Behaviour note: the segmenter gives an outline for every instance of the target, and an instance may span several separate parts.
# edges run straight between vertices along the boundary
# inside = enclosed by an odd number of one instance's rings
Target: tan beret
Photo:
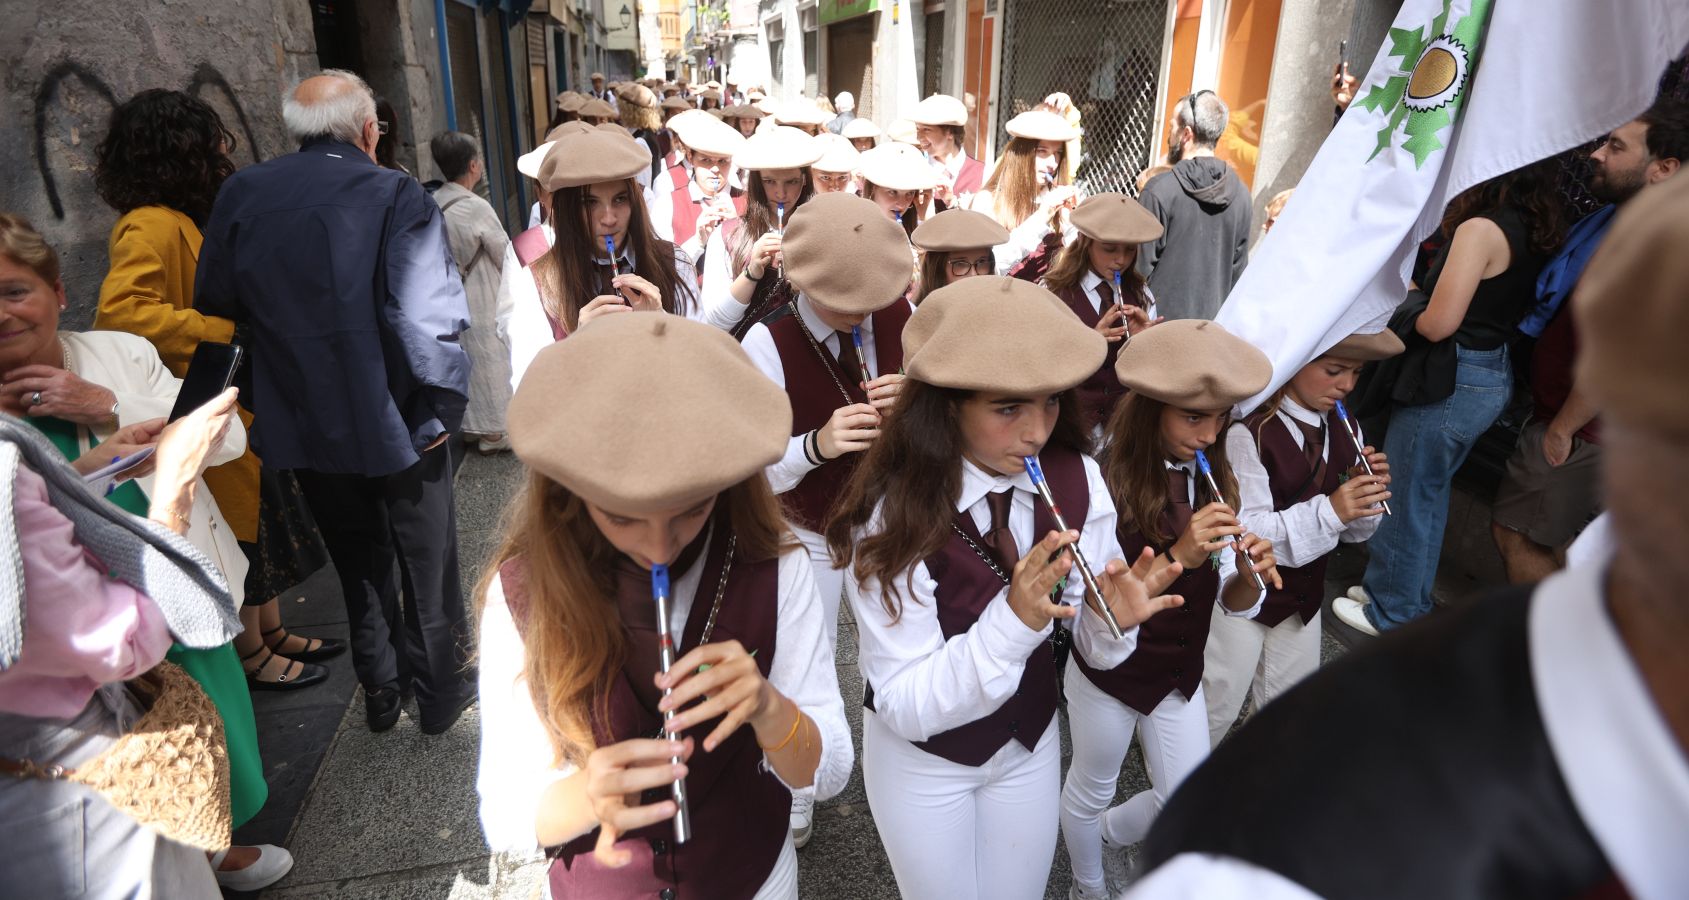
[[[813,196],[794,211],[787,221],[782,240],[786,277],[793,286],[824,307],[846,314],[866,314],[882,309],[901,297],[912,279],[909,245],[901,226],[891,220],[875,203],[852,194],[841,192]]]
[[[700,94],[701,99],[712,100],[718,103],[722,101],[723,97],[719,89],[712,88],[704,91]]]
[[[1182,319],[1159,323],[1134,336],[1120,350],[1114,370],[1122,385],[1149,398],[1183,409],[1199,410],[1228,409],[1262,391],[1273,374],[1272,365],[1264,353],[1211,320]]]
[[[783,456],[790,434],[791,412],[786,393],[760,372],[726,331],[666,313],[644,311],[604,317],[538,352],[509,404],[508,426],[515,452],[525,464],[593,504],[613,513],[636,516],[666,511],[706,497],[752,477]]]
[[[918,149],[908,144],[892,142],[871,149],[862,153],[860,167],[865,181],[889,190],[910,191],[923,191],[932,190],[938,182],[938,174]]]
[[[823,111],[813,103],[806,100],[799,100],[777,105],[774,115],[775,120],[778,124],[801,125],[823,125],[828,119]]]
[[[914,123],[907,119],[894,120],[887,128],[886,135],[891,141],[914,145],[918,142]]]
[[[1012,118],[1005,127],[1008,133],[1015,137],[1039,141],[1049,141],[1066,142],[1078,137],[1080,132],[1059,115],[1045,110],[1036,109],[1024,112]]]
[[[588,102],[589,98],[578,93],[570,92],[568,96],[564,97],[559,103],[559,108],[563,111],[578,114],[584,105]]]
[[[787,126],[777,126],[771,129],[759,132],[747,140],[745,146],[734,156],[734,163],[741,168],[756,170],[796,169],[812,165],[821,155],[822,147],[813,137],[798,129]]]
[[[1091,196],[1079,204],[1070,217],[1071,224],[1080,232],[1095,241],[1106,243],[1140,244],[1160,237],[1165,232],[1162,224],[1133,198],[1119,192],[1108,192]]]
[[[926,219],[910,236],[916,247],[928,252],[943,252],[991,248],[1009,240],[1009,231],[991,217],[973,210],[948,209]]]
[[[708,89],[719,92],[723,85],[717,80],[712,79],[706,82],[704,86]]]
[[[1571,301],[1581,341],[1576,364],[1576,382],[1596,399],[1603,417],[1622,422],[1638,431],[1675,438],[1689,438],[1689,356],[1682,345],[1689,332],[1689,222],[1689,176],[1680,173],[1644,189],[1622,207],[1583,274]]]
[[[594,130],[592,126],[580,121],[568,121],[553,129],[547,134],[544,141],[532,150],[517,158],[517,170],[526,177],[538,179],[546,155],[557,140],[566,135],[590,132]]]
[[[861,117],[857,117],[846,123],[840,133],[844,137],[851,140],[877,138],[882,134],[882,130],[871,120]]]
[[[642,84],[628,84],[619,93],[620,98],[624,101],[643,108],[656,108],[659,99],[649,88]]]
[[[617,122],[605,122],[592,126],[597,130],[622,137],[631,139],[633,135],[628,129]],[[646,151],[649,156],[649,148],[642,142],[635,142]]]
[[[713,156],[731,158],[742,151],[747,141],[738,130],[707,114],[701,113],[699,118],[688,118],[681,128],[675,129],[676,135],[687,148]]]
[[[914,123],[938,126],[953,126],[962,127],[967,124],[968,114],[966,107],[962,101],[952,96],[941,94],[936,94],[926,98],[918,103],[909,117]]]
[[[760,108],[754,106],[741,104],[726,107],[724,115],[729,118],[751,118],[760,119],[765,117],[769,114]]]
[[[593,72],[590,76],[589,80],[604,80],[605,76],[602,72]]]
[[[1069,390],[1095,374],[1106,358],[1107,340],[1085,324],[1060,300],[1045,288],[1020,279],[991,275],[965,278],[928,294],[906,325],[902,335],[906,374],[929,384],[953,388],[1034,396]]]
[[[614,134],[606,130],[594,129],[587,133],[569,134],[556,141],[546,154],[536,177],[549,193],[561,189],[631,178],[650,165],[649,151],[641,144],[623,135]]]
[[[676,96],[665,98],[660,104],[662,109],[681,111],[692,109],[694,105],[689,101],[681,97]]]
[[[596,98],[591,98],[583,103],[577,114],[583,118],[597,118],[614,119],[617,115],[616,110],[606,101]]]
[[[1406,350],[1402,340],[1392,331],[1385,329],[1379,331],[1363,333],[1359,332],[1349,335],[1320,355],[1340,358],[1345,360],[1366,362],[1386,359],[1400,354]]]
[[[823,154],[810,168],[829,173],[847,173],[855,171],[859,163],[861,155],[847,139],[837,134],[824,133],[813,138],[823,146]]]

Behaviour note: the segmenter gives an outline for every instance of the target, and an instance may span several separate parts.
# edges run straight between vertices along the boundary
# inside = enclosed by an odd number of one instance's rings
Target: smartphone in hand
[[[243,348],[239,344],[202,341],[196,348],[167,421],[174,422],[223,393],[231,385],[244,354]]]

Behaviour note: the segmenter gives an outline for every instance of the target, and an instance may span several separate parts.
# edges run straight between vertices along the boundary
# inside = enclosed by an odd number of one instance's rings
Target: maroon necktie
[[[1185,533],[1193,515],[1189,494],[1189,474],[1183,467],[1168,467],[1167,472],[1168,496],[1168,509],[1172,522],[1171,540],[1175,541]]]
[[[1009,525],[1013,494],[1013,488],[987,494],[986,498],[990,515],[990,527],[984,536],[985,543],[991,550],[1006,574],[1011,574],[1021,555]]]
[[[660,648],[656,618],[656,606],[652,593],[650,572],[625,555],[617,554],[612,569],[615,602],[628,639],[627,655],[622,667],[629,684],[645,709],[655,712],[661,693],[652,680],[660,666]],[[706,527],[670,566],[671,585],[678,584],[684,574],[698,559],[707,542],[710,528]],[[677,657],[680,651],[682,625],[675,633]]]
[[[1316,485],[1323,483],[1325,471],[1324,442],[1325,432],[1323,423],[1319,426],[1314,426],[1292,418],[1303,435],[1303,448],[1307,464]]]
[[[1106,315],[1111,307],[1117,304],[1118,298],[1112,283],[1105,280],[1099,286],[1099,295],[1103,302],[1099,312],[1099,317]]]
[[[837,357],[841,367],[848,376],[853,384],[861,385],[866,381],[854,345],[852,334],[844,331],[835,331],[835,336],[839,345],[839,351]]]

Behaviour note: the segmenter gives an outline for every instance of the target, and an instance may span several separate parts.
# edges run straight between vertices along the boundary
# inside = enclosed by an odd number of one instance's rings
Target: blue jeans
[[[1369,543],[1370,560],[1362,583],[1373,601],[1365,608],[1368,619],[1380,632],[1406,623],[1428,613],[1448,515],[1452,478],[1480,436],[1494,423],[1509,401],[1513,384],[1506,346],[1481,352],[1458,346],[1455,391],[1442,401],[1420,406],[1394,407],[1384,445],[1391,469],[1392,514],[1385,517]]]

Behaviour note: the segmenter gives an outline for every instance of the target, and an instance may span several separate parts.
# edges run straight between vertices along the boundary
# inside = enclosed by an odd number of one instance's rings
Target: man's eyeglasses
[[[390,129],[390,125],[388,122],[377,120],[377,126],[378,134],[383,135],[387,135]]]
[[[1187,96],[1187,100],[1189,109],[1188,118],[1188,126],[1193,128],[1197,121],[1197,116],[1196,101],[1200,96],[1213,93],[1213,91],[1206,89],[1194,92]]]
[[[950,275],[957,277],[964,277],[970,275],[991,275],[995,268],[994,256],[988,255],[971,261],[964,259],[952,259],[948,261],[947,268]]]

